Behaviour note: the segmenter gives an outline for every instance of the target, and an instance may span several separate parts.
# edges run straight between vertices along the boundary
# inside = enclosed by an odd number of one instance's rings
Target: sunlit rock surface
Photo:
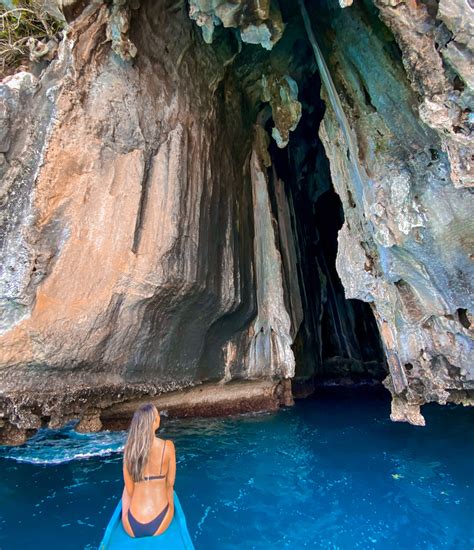
[[[220,26],[237,29],[238,35],[244,43],[260,45],[267,50],[271,50],[276,42],[281,38],[284,28],[277,0],[240,0],[229,2],[225,0],[189,0],[189,15],[201,29],[204,40],[209,44],[213,42],[215,28]]]
[[[21,429],[36,429],[44,419],[55,425],[71,414],[133,395],[179,388],[209,378],[224,378],[223,346],[233,337],[233,359],[240,363],[250,339],[246,336],[255,310],[252,263],[252,192],[248,175],[242,167],[248,162],[252,125],[246,123],[240,95],[216,53],[201,41],[186,13],[170,5],[143,4],[135,24],[141,32],[129,35],[142,54],[133,67],[111,51],[106,41],[110,13],[105,5],[92,6],[75,21],[58,57],[35,87],[28,74],[9,79],[2,89],[10,129],[4,142],[6,174],[2,181],[4,224],[2,251],[1,367],[0,378],[4,416]],[[86,396],[69,399],[81,390]]]
[[[474,28],[474,10],[471,3],[461,0],[442,0],[438,2],[393,2],[389,0],[376,0],[382,20],[392,29],[402,53],[403,63],[413,88],[421,97],[419,111],[421,119],[438,133],[442,149],[447,152],[450,164],[450,176],[454,186],[474,186],[474,146],[470,135],[474,121],[468,117],[472,111],[473,94]]]
[[[472,403],[474,387],[472,347],[472,220],[470,136],[472,26],[464,3],[364,2],[306,2],[314,31],[322,50],[349,128],[344,136],[326,89],[322,87],[296,2],[189,2],[189,9],[171,0],[109,3],[60,2],[59,7],[71,25],[55,59],[41,74],[20,73],[5,80],[0,88],[1,256],[0,287],[0,430],[4,441],[19,442],[43,424],[59,426],[71,418],[80,418],[79,430],[100,430],[104,410],[127,411],[139,400],[203,383],[202,400],[218,410],[220,406],[208,398],[218,384],[250,379],[270,381],[264,386],[241,386],[232,404],[227,391],[222,392],[225,413],[292,402],[288,379],[351,378],[356,370],[368,378],[380,378],[379,343],[367,303],[374,314],[390,373],[385,382],[393,396],[392,419],[423,424],[419,406],[428,401]],[[198,391],[189,407],[200,411]],[[186,410],[186,397],[176,408]]]

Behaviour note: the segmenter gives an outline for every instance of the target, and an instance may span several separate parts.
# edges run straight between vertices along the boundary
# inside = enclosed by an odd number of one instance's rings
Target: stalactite
[[[262,372],[286,378],[294,377],[295,362],[291,345],[293,340],[291,336],[291,320],[285,305],[281,255],[277,248],[273,226],[271,206],[268,190],[268,179],[260,150],[254,145],[251,156],[251,171],[255,234],[254,249],[257,303],[257,316],[253,325],[253,336],[250,347],[248,374],[251,378]],[[257,132],[262,132],[262,128],[257,128]]]

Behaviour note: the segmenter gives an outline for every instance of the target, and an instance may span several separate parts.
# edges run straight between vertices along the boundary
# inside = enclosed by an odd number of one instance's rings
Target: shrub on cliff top
[[[50,59],[56,50],[60,38],[60,34],[65,25],[64,21],[47,13],[47,2],[43,0],[0,0],[0,77],[5,76],[18,70],[28,68],[29,61],[38,61],[42,59]]]

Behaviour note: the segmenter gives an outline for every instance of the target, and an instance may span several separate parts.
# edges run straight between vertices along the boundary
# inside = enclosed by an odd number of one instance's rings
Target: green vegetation
[[[0,2],[0,76],[4,76],[28,65],[28,60],[36,60],[48,55],[54,42],[59,42],[60,32],[64,27],[65,23],[47,13],[44,0],[14,0],[10,1]]]

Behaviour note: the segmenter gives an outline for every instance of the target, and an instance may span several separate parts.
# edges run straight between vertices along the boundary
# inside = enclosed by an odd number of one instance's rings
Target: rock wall
[[[323,281],[316,300],[307,300],[298,262],[297,212],[269,155],[265,127],[282,149],[290,141],[302,114],[299,91],[316,69],[296,2],[284,2],[190,2],[189,9],[171,0],[93,3],[71,0],[59,3],[71,24],[56,59],[37,77],[25,72],[6,79],[0,88],[1,130],[0,429],[2,440],[20,442],[41,425],[58,426],[71,418],[81,418],[82,429],[100,429],[101,417],[120,415],[121,404],[201,384],[214,393],[218,383],[256,378],[258,384],[236,392],[236,410],[249,410],[250,403],[292,403],[287,379],[295,375],[294,341],[309,315],[318,325],[325,307],[343,308],[341,295],[327,306]],[[359,1],[344,10],[333,0],[316,4],[307,0],[310,17],[349,125],[343,133],[334,109],[334,99],[322,91],[327,108],[319,133],[329,160],[333,184],[342,202],[345,222],[339,233],[337,269],[347,297],[369,302],[377,322],[391,373],[385,382],[393,396],[392,418],[422,424],[420,405],[430,401],[471,403],[474,384],[472,353],[472,207],[468,133],[472,87],[468,67],[472,33],[460,3],[439,3]],[[357,351],[356,318],[360,309],[352,308],[347,336]],[[192,410],[199,410],[199,392],[192,392]],[[223,391],[224,410],[230,412],[229,392]],[[316,367],[306,365],[303,371],[310,379]],[[299,172],[286,181],[302,184]],[[318,312],[308,312],[307,303],[317,304]]]
[[[419,405],[432,401],[473,403],[474,375],[472,316],[472,247],[474,234],[472,193],[463,187],[472,183],[469,162],[466,117],[459,106],[472,92],[461,66],[444,66],[442,57],[455,46],[440,47],[436,33],[447,31],[435,24],[434,4],[378,2],[380,13],[369,3],[360,2],[344,11],[334,2],[328,2],[325,8],[311,13],[314,27],[322,45],[344,111],[349,119],[351,152],[327,94],[324,98],[329,107],[320,132],[330,162],[333,182],[344,206],[345,223],[340,232],[337,266],[347,297],[361,299],[371,304],[378,323],[390,370],[386,383],[392,394],[392,419],[424,424]],[[395,39],[380,22],[379,17],[393,27]],[[354,162],[360,167],[361,179],[354,177]],[[458,29],[453,32],[462,42],[464,34]],[[464,89],[462,93],[453,88],[461,82]],[[437,13],[445,19],[442,2]],[[456,24],[464,25],[460,17]]]
[[[118,36],[114,29],[117,11],[99,3],[89,6],[72,24],[58,57],[37,81],[25,72],[7,80],[1,88],[9,132],[3,137],[2,233],[0,398],[4,434],[11,439],[46,423],[54,427],[73,417],[86,416],[115,401],[184,387],[210,379],[224,379],[232,361],[240,366],[232,377],[272,375],[272,365],[257,360],[249,372],[245,362],[256,305],[253,265],[253,212],[249,160],[253,129],[232,74],[225,70],[226,54],[205,45],[184,11],[171,2],[149,2],[133,13],[130,33],[121,19]],[[141,52],[134,64],[127,62],[136,47]]]

